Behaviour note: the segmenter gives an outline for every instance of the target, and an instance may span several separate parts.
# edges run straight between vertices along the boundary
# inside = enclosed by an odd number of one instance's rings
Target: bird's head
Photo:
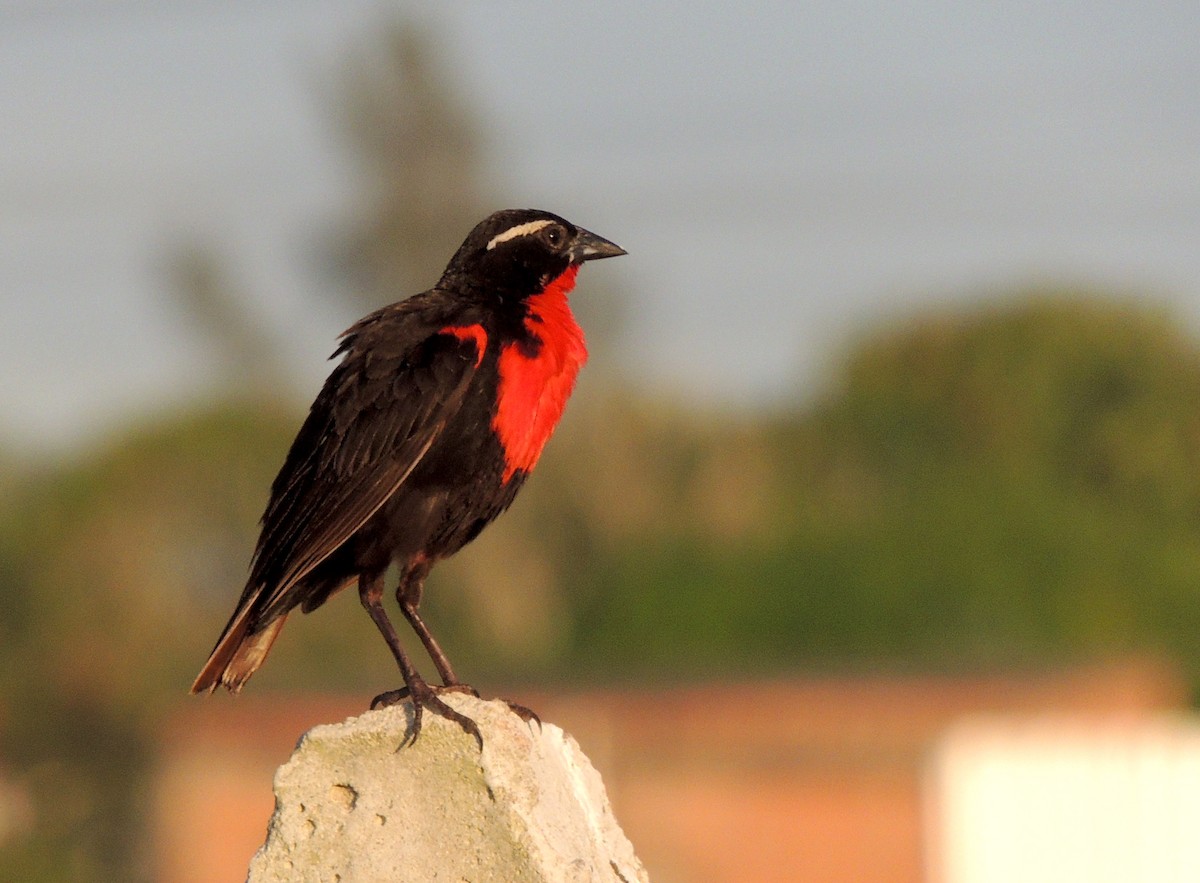
[[[501,210],[487,217],[473,229],[449,263],[441,283],[461,286],[463,280],[471,280],[498,292],[514,292],[520,295],[531,294],[541,290],[569,267],[591,260],[624,255],[626,251],[608,240],[574,225],[561,217],[540,209]]]

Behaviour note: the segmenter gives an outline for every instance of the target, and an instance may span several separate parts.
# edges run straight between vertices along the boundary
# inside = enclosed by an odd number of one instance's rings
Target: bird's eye
[[[551,224],[544,229],[543,234],[543,238],[551,247],[558,248],[565,242],[566,236],[565,230],[559,224]]]

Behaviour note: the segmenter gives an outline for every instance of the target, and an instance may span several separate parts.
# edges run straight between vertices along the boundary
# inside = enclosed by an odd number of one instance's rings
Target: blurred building
[[[1019,880],[1023,883],[1055,883],[1066,880],[1094,883],[1181,883],[1200,880],[1200,720],[1174,717],[1145,721],[1090,721],[1051,717],[1028,720],[982,717],[955,727],[942,739],[933,755],[928,791],[931,801],[929,879],[938,883],[996,883]]]
[[[1198,831],[1200,786],[1200,729],[1170,717],[1185,706],[1184,685],[1170,670],[1152,663],[1136,663],[1022,676],[836,678],[536,696],[523,692],[519,698],[574,735],[604,776],[615,811],[656,883],[680,881],[820,881],[824,883],[988,883],[1003,880],[1126,880],[1152,877],[1085,876],[1086,868],[1132,868],[1147,849],[1169,862],[1196,861]],[[241,880],[253,851],[262,843],[273,804],[271,778],[305,728],[361,713],[363,699],[224,697],[181,707],[164,736],[152,819],[158,879],[166,883]],[[1119,855],[1126,865],[1104,864],[1104,855]],[[1191,857],[1174,858],[1187,840]],[[1155,880],[1198,879],[1167,874]]]

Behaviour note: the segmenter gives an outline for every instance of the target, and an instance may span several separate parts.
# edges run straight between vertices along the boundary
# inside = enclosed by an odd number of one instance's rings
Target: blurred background
[[[606,776],[620,818],[656,880],[1184,880],[1200,876],[1200,857],[1184,836],[1200,812],[1171,770],[1200,770],[1192,707],[1200,682],[1200,7],[1190,3],[741,3],[737,5],[489,3],[68,0],[0,5],[0,570],[0,878],[25,881],[240,880],[271,810],[270,777],[305,727],[356,712],[398,677],[372,625],[349,595],[290,625],[264,668],[239,699],[185,695],[239,593],[271,479],[325,372],[336,335],[361,314],[429,286],[472,225],[497,207],[546,207],[623,245],[630,257],[588,268],[572,298],[594,352],[558,434],[513,510],[430,580],[426,617],[468,681],[527,703],[576,734]]]

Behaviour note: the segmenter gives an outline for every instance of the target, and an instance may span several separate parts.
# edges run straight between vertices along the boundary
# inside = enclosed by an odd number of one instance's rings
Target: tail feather
[[[231,620],[191,687],[191,693],[212,692],[219,686],[225,686],[230,692],[237,693],[253,673],[261,666],[286,619],[286,613],[277,617],[264,627],[255,631],[250,630],[252,605],[246,604]]]

